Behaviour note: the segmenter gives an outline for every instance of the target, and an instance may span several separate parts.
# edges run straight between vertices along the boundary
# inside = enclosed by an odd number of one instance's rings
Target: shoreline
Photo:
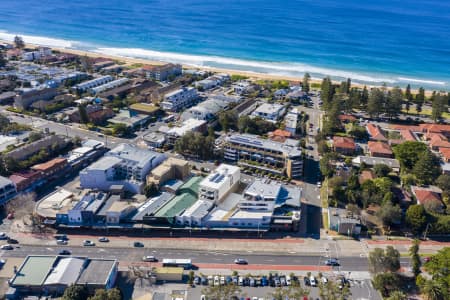
[[[117,61],[123,62],[127,66],[135,64],[160,65],[172,62],[168,60],[164,61],[147,59],[143,58],[138,58],[127,56],[106,54],[94,51],[76,49],[70,48],[49,46],[30,43],[26,43],[26,48],[34,48],[42,46],[48,47],[56,51],[95,58],[102,57]],[[265,73],[249,71],[243,71],[234,69],[199,66],[194,66],[187,64],[181,64],[183,69],[196,70],[201,70],[222,73],[227,73],[231,75],[241,75],[253,80],[286,80],[292,82],[299,83],[303,80],[303,76],[301,77],[282,75],[269,74]],[[352,82],[350,86],[362,89],[365,85],[369,90],[372,88],[378,88],[382,87],[382,84],[365,84]],[[321,84],[322,79],[314,78],[310,78],[310,84]],[[440,91],[439,89],[425,90],[425,96],[428,97],[432,95],[433,91]],[[418,88],[411,88],[411,92],[414,94],[418,93]],[[338,80],[332,80],[332,83],[337,85],[342,82]],[[0,42],[8,43],[12,43],[12,41],[0,39]],[[385,87],[389,90],[395,88],[392,86]],[[406,87],[399,87],[403,90]]]

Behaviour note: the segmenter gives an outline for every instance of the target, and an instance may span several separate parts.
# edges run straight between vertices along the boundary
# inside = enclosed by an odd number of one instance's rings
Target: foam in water
[[[26,35],[20,34],[23,39],[28,43],[39,45],[62,48],[91,51],[102,54],[124,57],[147,59],[158,61],[178,63],[195,67],[208,68],[219,68],[242,71],[256,74],[260,73],[272,75],[295,77],[301,78],[305,72],[309,72],[313,79],[320,79],[327,75],[336,80],[344,80],[350,77],[355,83],[370,84],[379,84],[384,83],[392,85],[411,83],[428,85],[433,86],[445,86],[447,82],[404,77],[371,75],[348,71],[317,67],[301,63],[287,62],[274,62],[247,60],[232,58],[214,56],[194,55],[169,52],[165,52],[136,48],[123,48],[103,47],[88,43],[47,37]],[[0,39],[9,41],[13,41],[16,34],[0,31]]]

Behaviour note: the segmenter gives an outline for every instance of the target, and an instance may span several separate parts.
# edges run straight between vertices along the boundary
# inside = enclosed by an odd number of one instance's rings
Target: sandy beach
[[[159,65],[168,63],[171,61],[157,61],[146,59],[135,58],[131,57],[110,55],[89,51],[65,48],[51,47],[52,49],[56,51],[91,57],[102,57],[117,61],[122,61],[125,65],[130,66],[134,64]],[[206,70],[207,71],[225,73],[245,76],[251,79],[258,80],[286,80],[297,83],[302,81],[303,77],[293,77],[261,73],[219,68],[199,67],[188,65],[183,65],[184,69]],[[365,86],[369,89],[376,87],[381,87],[381,85],[366,85],[352,82],[353,87],[363,88]],[[310,84],[320,84],[323,79],[314,78],[310,78]],[[27,43],[26,48],[35,48],[42,45],[31,44]],[[427,97],[431,96],[432,91],[427,89],[426,94]],[[3,40],[0,39],[0,42],[11,43],[11,41]],[[411,93],[417,93],[418,91],[412,88]],[[339,81],[333,81],[334,84],[339,84]],[[392,89],[392,87],[387,87],[387,89]],[[406,87],[400,87],[403,89]]]

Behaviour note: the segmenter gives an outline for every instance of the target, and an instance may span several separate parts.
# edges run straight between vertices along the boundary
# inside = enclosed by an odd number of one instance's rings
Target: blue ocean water
[[[337,80],[350,77],[356,82],[371,84],[385,83],[404,87],[408,83],[429,88],[450,90],[450,1],[434,0],[382,0],[372,1],[350,0],[185,0],[79,0],[75,1],[49,0],[36,1],[26,0],[1,0],[0,5],[0,38],[10,39],[16,34],[22,34],[26,42],[89,50],[111,54],[176,62],[207,67],[220,67],[241,70],[300,77],[307,71],[317,78],[328,75]]]

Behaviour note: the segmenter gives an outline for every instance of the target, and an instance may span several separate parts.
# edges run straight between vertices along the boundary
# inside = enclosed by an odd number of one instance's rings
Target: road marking
[[[54,251],[54,249],[52,248],[46,248],[47,251]]]

